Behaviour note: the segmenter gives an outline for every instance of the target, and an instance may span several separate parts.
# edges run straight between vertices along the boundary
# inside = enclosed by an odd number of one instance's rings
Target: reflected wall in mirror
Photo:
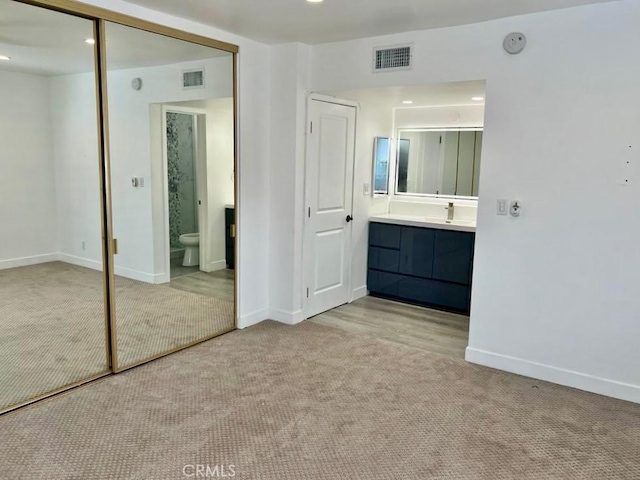
[[[477,197],[482,145],[482,128],[473,129],[415,129],[399,131],[397,146],[397,194]]]
[[[227,252],[235,244],[231,234],[234,215],[234,92],[233,55],[227,52],[112,23],[106,23],[106,45],[113,232],[118,241],[118,253],[115,257],[115,371],[126,368],[229,331],[235,328],[235,289],[233,263],[227,261]]]
[[[0,62],[0,387],[0,411],[109,372],[103,264],[101,169],[98,136],[94,47],[84,41],[94,38],[94,22],[82,18],[8,0],[0,0],[1,35],[0,54],[11,58]]]
[[[374,176],[373,180],[374,186],[374,194],[379,195],[388,195],[389,169],[391,150],[391,139],[388,137],[376,137],[374,140],[374,157],[373,162]]]

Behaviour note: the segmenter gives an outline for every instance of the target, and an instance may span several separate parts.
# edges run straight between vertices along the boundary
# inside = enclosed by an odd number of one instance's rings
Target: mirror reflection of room
[[[114,259],[116,279],[116,371],[230,330],[234,328],[234,237],[235,232],[233,58],[230,53],[107,22],[106,29],[113,231],[119,247]]]
[[[396,193],[401,194],[423,195],[427,194],[436,195],[472,197],[478,197],[478,189],[482,142],[482,129],[477,128],[401,129],[398,133],[397,162],[397,184]]]
[[[0,411],[109,372],[106,331],[100,175],[93,23],[85,19],[7,0],[0,0],[0,16],[3,25],[0,39],[0,121],[0,316]]]

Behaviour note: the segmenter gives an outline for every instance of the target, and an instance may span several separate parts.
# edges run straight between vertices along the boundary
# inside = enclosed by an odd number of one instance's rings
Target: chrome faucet
[[[455,208],[453,202],[449,202],[447,207],[445,207],[448,211],[447,218],[447,222],[452,222],[454,219]]]

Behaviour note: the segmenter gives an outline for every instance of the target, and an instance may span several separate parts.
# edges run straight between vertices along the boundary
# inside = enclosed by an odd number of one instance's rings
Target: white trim
[[[26,257],[22,257],[13,259],[4,260],[0,261],[0,270],[8,269],[39,264],[53,262],[58,260],[58,253],[51,253],[49,254],[45,254]]]
[[[269,319],[276,321],[289,325],[294,325],[299,323],[305,320],[302,309],[295,312],[288,312],[283,310],[277,309],[271,309],[269,313]]]
[[[207,244],[208,218],[208,198],[206,136],[204,140],[205,151],[202,152],[199,136],[198,136],[200,124],[199,120],[204,122],[206,129],[206,110],[200,108],[180,106],[165,103],[161,105],[162,117],[161,124],[162,130],[161,134],[162,142],[162,165],[163,187],[162,195],[164,207],[164,245],[165,271],[170,272],[171,253],[170,240],[168,181],[167,121],[167,113],[179,113],[193,116],[194,126],[193,134],[196,158],[196,191],[198,198],[205,198],[204,203],[196,204],[198,227],[200,235],[200,256],[199,263],[203,265],[206,250],[201,246]],[[166,273],[158,283],[165,283],[170,281],[170,273]]]
[[[267,309],[263,309],[244,316],[240,316],[238,320],[237,327],[238,329],[242,329],[247,328],[267,320],[269,319],[269,312]]]
[[[64,253],[58,253],[58,259],[59,261],[74,265],[79,266],[90,269],[99,271],[103,271],[103,266],[101,262]]]
[[[351,302],[353,302],[359,299],[366,297],[368,294],[367,286],[366,285],[353,289]]]
[[[227,267],[226,260],[220,260],[218,261],[213,261],[207,264],[201,266],[200,270],[204,272],[210,273],[213,272],[226,269]]]
[[[640,403],[640,386],[607,379],[522,359],[476,349],[471,347],[467,347],[465,357],[467,362],[485,366],[512,373],[545,381],[586,391],[636,403]]]
[[[123,267],[115,266],[115,275],[120,276],[134,280],[152,284],[159,284],[166,283],[163,279],[167,276],[165,273],[155,274],[151,274]]]

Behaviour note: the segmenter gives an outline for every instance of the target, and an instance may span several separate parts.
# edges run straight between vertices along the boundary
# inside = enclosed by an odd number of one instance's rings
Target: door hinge
[[[313,122],[310,122],[310,132],[312,135],[313,131]]]
[[[309,297],[309,288],[306,289],[306,295],[308,299]]]
[[[118,254],[118,240],[119,239],[115,238],[113,240],[113,254],[116,255]]]
[[[310,207],[308,207],[308,218],[310,218]]]

